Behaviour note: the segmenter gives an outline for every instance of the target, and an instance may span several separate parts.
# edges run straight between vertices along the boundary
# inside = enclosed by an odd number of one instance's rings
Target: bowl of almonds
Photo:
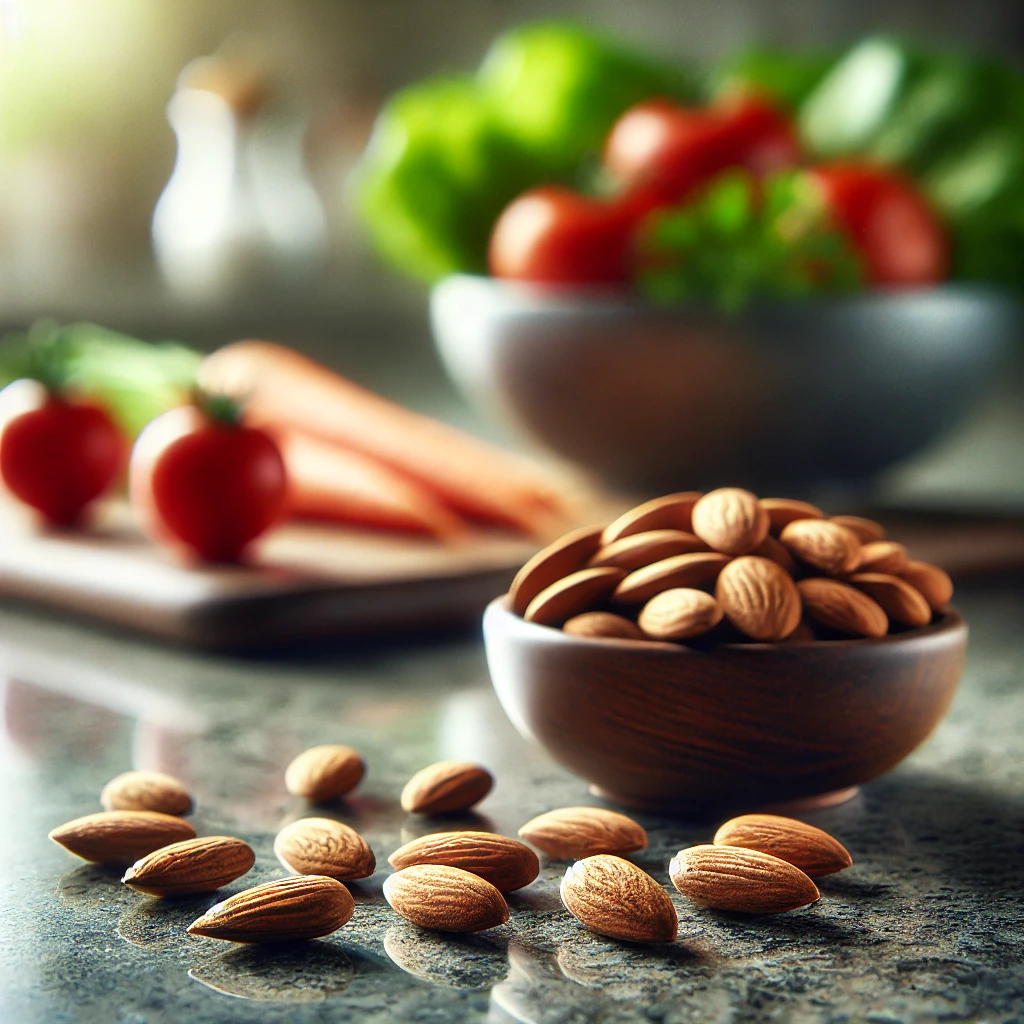
[[[488,665],[496,692],[515,727],[588,782],[596,793],[625,806],[703,813],[837,802],[902,760],[932,732],[950,704],[963,669],[968,628],[950,604],[953,583],[942,569],[913,559],[903,545],[886,539],[880,524],[857,516],[829,515],[804,501],[759,497],[741,488],[725,487],[706,493],[681,492],[643,503],[609,524],[572,531],[537,554],[518,572],[509,593],[491,603],[483,618]]]

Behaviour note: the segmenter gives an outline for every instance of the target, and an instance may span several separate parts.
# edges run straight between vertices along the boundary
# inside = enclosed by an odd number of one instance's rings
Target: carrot
[[[293,427],[361,452],[410,477],[434,491],[455,510],[468,517],[537,533],[550,528],[554,518],[567,514],[563,502],[539,470],[519,458],[438,421],[403,408],[351,382],[301,354],[271,342],[251,340],[234,343],[205,358],[199,377],[203,387],[244,400],[247,420],[269,427]]]
[[[426,533],[440,537],[451,537],[465,532],[465,524],[427,489],[361,453],[291,429],[273,429],[272,433],[281,450],[288,476],[288,513],[295,517],[322,519],[378,528]]]

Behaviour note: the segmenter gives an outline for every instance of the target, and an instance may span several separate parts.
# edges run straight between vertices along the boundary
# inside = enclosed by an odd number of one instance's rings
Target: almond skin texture
[[[646,833],[640,825],[625,815],[603,808],[582,806],[556,809],[533,818],[518,830],[519,836],[554,859],[576,860],[599,854],[624,855],[647,847],[648,841]]]
[[[540,868],[536,854],[528,847],[514,839],[492,833],[477,831],[464,831],[430,834],[416,839],[397,850],[388,859],[394,869],[401,870],[416,864],[437,864],[460,868],[486,880],[502,893],[514,891],[528,885],[537,878]]]
[[[730,556],[715,552],[696,552],[671,557],[636,570],[629,574],[619,583],[611,597],[611,602],[616,605],[625,606],[645,603],[657,594],[672,588],[696,588],[713,582],[721,570],[730,560]]]
[[[530,602],[524,616],[525,620],[545,625],[560,625],[570,618],[593,608],[603,602],[626,576],[625,570],[614,567],[606,566],[585,569],[572,573],[549,586]]]
[[[897,574],[920,592],[935,612],[942,612],[946,610],[953,594],[953,583],[947,573],[939,567],[920,561],[912,560]]]
[[[731,555],[745,555],[756,549],[768,534],[770,523],[769,514],[761,505],[754,494],[739,488],[721,488],[704,495],[695,505],[692,512],[693,532],[714,550]]]
[[[49,838],[85,860],[97,863],[130,864],[164,846],[196,837],[195,829],[179,817],[151,811],[114,810],[87,815],[68,822],[49,833]]]
[[[601,540],[605,546],[627,536],[657,529],[673,529],[692,533],[692,509],[701,496],[700,492],[679,492],[650,500],[626,512],[604,529]]]
[[[441,761],[418,771],[406,785],[401,796],[401,807],[407,812],[429,815],[467,810],[483,799],[493,786],[493,777],[484,767],[467,762]]]
[[[716,586],[716,596],[728,620],[738,629],[752,639],[765,642],[781,641],[796,629],[801,619],[801,602],[800,595],[790,575],[776,562],[757,556],[743,556],[732,561],[721,571]]]
[[[899,577],[880,573],[855,573],[849,581],[879,604],[891,620],[910,627],[920,627],[930,623],[932,614],[931,607],[924,597],[908,583]]]
[[[778,534],[789,522],[800,519],[821,519],[825,518],[823,511],[815,505],[800,500],[783,498],[762,498],[759,502],[769,516],[770,528],[773,533]]]
[[[856,536],[849,531],[829,520],[796,520],[787,525],[780,534],[780,541],[797,559],[830,575],[839,576],[853,572],[859,563],[861,546]]]
[[[893,574],[899,574],[909,561],[906,548],[901,544],[890,541],[878,541],[866,543],[862,547],[858,572],[875,572]]]
[[[646,942],[669,942],[675,939],[678,927],[678,918],[672,901],[661,885],[636,865],[613,855],[601,854],[578,861],[568,868],[560,886],[560,895],[564,905],[584,926],[598,934],[618,940]]]
[[[291,794],[315,802],[322,802],[336,799],[350,792],[363,778],[366,766],[362,756],[353,748],[341,745],[320,745],[305,750],[290,763],[285,774],[285,786]]]
[[[509,595],[513,612],[520,616],[524,615],[529,604],[539,593],[558,580],[583,567],[600,545],[602,532],[599,527],[589,527],[572,531],[561,537],[529,559],[516,575],[510,587]]]
[[[354,908],[352,896],[344,885],[332,878],[310,875],[301,875],[285,879],[272,881],[243,891],[212,907],[187,928],[190,934],[240,943],[255,943],[306,940],[328,935],[340,928],[351,918]]]
[[[675,555],[708,550],[707,545],[693,534],[681,530],[662,529],[629,535],[601,548],[589,561],[588,566],[613,566],[630,571]]]
[[[878,522],[858,516],[848,515],[838,515],[830,517],[830,521],[851,531],[864,544],[883,540],[885,536],[885,530]]]
[[[714,909],[746,913],[779,913],[805,906],[817,900],[820,894],[814,883],[803,871],[782,859],[760,851],[728,846],[700,845],[680,851],[669,865],[669,874],[673,884],[680,893],[700,905]]]
[[[597,639],[612,639],[645,640],[642,629],[630,620],[610,612],[594,611],[575,616],[564,624],[563,631],[572,635]]]
[[[177,816],[189,814],[194,804],[188,791],[180,781],[164,773],[145,771],[130,771],[118,775],[104,786],[100,798],[101,805],[107,810],[148,810]]]
[[[786,548],[773,536],[769,534],[753,553],[761,557],[770,559],[778,564],[788,573],[793,576],[797,569],[795,560]]]
[[[250,846],[241,839],[223,836],[214,836],[186,840],[163,847],[135,862],[121,879],[125,884],[141,892],[161,897],[186,895],[214,891],[248,872],[255,864],[255,855]]]
[[[296,821],[283,828],[275,838],[274,853],[285,868],[297,874],[325,876],[341,880],[353,880],[367,877],[373,874],[376,866],[374,854],[364,838],[348,825],[327,818],[309,818]]]
[[[509,911],[501,892],[489,882],[477,875],[457,867],[437,864],[415,864],[394,873],[385,880],[383,891],[386,900],[395,911],[415,925],[432,930],[460,933],[475,932],[499,926],[509,920]]]
[[[849,851],[832,836],[820,829],[791,818],[766,814],[749,814],[732,819],[721,826],[716,833],[713,841],[715,845],[747,848],[772,855],[793,865],[809,876],[817,877],[831,874],[845,869],[853,863]]]
[[[674,588],[656,595],[645,605],[638,618],[638,625],[648,637],[655,640],[683,640],[700,635],[711,629],[721,621],[723,614],[721,606],[715,598],[703,591],[685,588]]]
[[[888,631],[888,618],[880,605],[865,594],[851,586],[833,579],[813,578],[797,582],[797,588],[803,601],[804,610],[811,619],[827,627],[856,635],[877,638],[884,636]]]

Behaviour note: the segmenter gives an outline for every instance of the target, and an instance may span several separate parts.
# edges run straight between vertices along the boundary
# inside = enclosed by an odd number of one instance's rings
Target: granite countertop
[[[498,785],[474,815],[455,822],[512,834],[530,816],[554,806],[593,802],[585,786],[517,737],[490,691],[481,644],[475,635],[324,650],[294,658],[229,659],[189,654],[19,609],[0,610],[0,651],[5,669],[2,774],[0,1017],[6,1024],[65,1022],[134,1024],[188,1021],[290,1022],[865,1021],[1024,1021],[1024,586],[1006,581],[961,590],[957,603],[973,627],[967,673],[950,715],[932,738],[904,764],[845,804],[807,817],[845,841],[856,861],[850,871],[821,881],[823,899],[813,907],[768,919],[704,911],[674,896],[681,920],[679,941],[661,948],[624,944],[589,935],[560,905],[556,889],[565,865],[546,864],[537,883],[510,897],[511,922],[473,937],[455,938],[419,931],[394,914],[380,896],[389,853],[404,841],[452,823],[406,816],[396,804],[400,789],[413,770],[442,757],[478,760],[493,768]],[[256,869],[226,892],[283,875],[271,849],[280,826],[311,811],[284,791],[283,768],[304,746],[325,742],[347,742],[365,753],[370,771],[351,802],[326,811],[357,827],[371,843],[380,867],[373,877],[352,886],[357,911],[349,924],[328,938],[293,947],[239,947],[186,935],[185,926],[223,893],[178,901],[156,901],[123,887],[118,872],[83,864],[45,838],[62,821],[99,809],[98,792],[110,777],[133,766],[166,770],[186,780],[196,795],[198,832],[243,836],[257,851]],[[713,826],[640,815],[652,844],[634,859],[665,883],[668,857],[683,845],[709,840]]]

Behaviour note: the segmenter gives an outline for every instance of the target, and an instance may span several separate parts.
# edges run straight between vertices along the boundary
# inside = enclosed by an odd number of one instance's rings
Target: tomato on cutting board
[[[86,507],[114,484],[125,465],[128,449],[127,442],[107,411],[95,403],[62,394],[33,379],[20,379],[9,384],[0,394],[0,479],[15,498],[36,509],[50,525],[69,526],[79,521]]]
[[[154,419],[140,434],[132,453],[130,467],[130,497],[145,530],[155,539],[187,550],[207,561],[229,562],[241,559],[247,546],[283,516],[286,502],[287,478],[282,456],[268,432],[242,424],[236,406],[221,400],[210,400],[205,408],[186,406],[173,409]]]
[[[865,164],[843,162],[809,168],[808,173],[819,186],[827,208],[863,259],[866,279],[869,284],[900,286],[930,285],[941,281],[948,275],[950,242],[943,226],[923,195],[910,181],[893,171]]]

